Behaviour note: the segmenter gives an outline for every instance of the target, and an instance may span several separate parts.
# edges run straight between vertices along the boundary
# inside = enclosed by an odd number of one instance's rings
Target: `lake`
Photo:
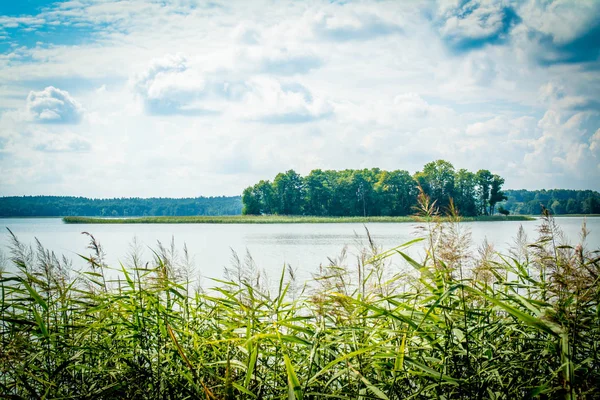
[[[366,225],[377,245],[386,250],[416,238],[416,224],[411,223],[325,224],[64,224],[60,218],[2,218],[0,226],[9,228],[23,243],[34,244],[35,237],[47,248],[72,260],[75,267],[83,266],[84,262],[76,254],[90,255],[88,237],[80,233],[86,231],[92,233],[104,248],[108,264],[114,266],[120,262],[127,263],[127,256],[131,251],[131,244],[134,237],[141,246],[146,260],[150,260],[158,240],[168,247],[173,237],[180,254],[185,243],[205,286],[210,278],[222,278],[224,267],[231,266],[232,250],[238,253],[241,259],[249,251],[258,267],[266,271],[271,280],[277,279],[284,264],[289,264],[296,269],[299,279],[308,280],[321,264],[328,264],[328,256],[335,259],[346,246],[348,250],[348,265],[355,265],[356,256],[367,242],[365,231]],[[536,238],[540,220],[535,221],[477,222],[462,223],[460,228],[471,231],[473,252],[486,239],[499,251],[507,251],[522,224],[531,242]],[[555,219],[572,244],[578,243],[583,217],[560,217]],[[600,218],[587,218],[587,226],[591,233],[587,238],[588,249],[600,249]],[[0,250],[9,258],[9,233],[0,234]],[[421,259],[423,253],[422,245],[416,244],[409,251],[410,255]],[[392,261],[394,266],[401,267],[402,262],[397,258]]]

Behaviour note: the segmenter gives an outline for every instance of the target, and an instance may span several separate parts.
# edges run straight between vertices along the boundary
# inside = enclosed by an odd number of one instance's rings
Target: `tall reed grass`
[[[383,252],[368,236],[365,250],[354,261],[345,254],[321,267],[309,284],[297,282],[293,269],[283,269],[276,289],[269,287],[251,258],[235,259],[224,280],[208,291],[191,285],[191,265],[186,249],[179,255],[175,246],[159,245],[147,263],[134,250],[125,265],[109,267],[105,264],[102,248],[91,234],[87,270],[75,271],[68,259],[59,259],[38,242],[32,250],[11,233],[12,249],[9,257],[17,272],[0,271],[0,397],[13,398],[300,399],[496,399],[537,398],[600,399],[600,376],[599,253],[585,249],[585,225],[579,245],[569,246],[552,218],[546,213],[541,221],[538,239],[530,244],[521,230],[510,253],[498,255],[488,243],[472,254],[468,235],[451,207],[449,218],[441,222],[433,204],[421,198],[422,236],[427,252],[423,260],[414,260],[404,252],[409,243]],[[390,264],[390,256],[400,254],[412,271],[400,272]]]

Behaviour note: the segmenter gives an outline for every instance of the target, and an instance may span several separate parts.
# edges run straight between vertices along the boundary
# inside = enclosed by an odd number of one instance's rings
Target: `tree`
[[[501,190],[503,184],[504,184],[505,180],[499,176],[494,174],[491,181],[490,191],[489,206],[489,211],[490,215],[494,214],[495,205],[499,202],[508,199]]]
[[[582,206],[582,212],[585,214],[595,214],[600,213],[600,200],[596,197],[590,196],[583,201]]]
[[[493,176],[489,170],[479,170],[476,174],[476,178],[477,184],[476,189],[477,199],[478,213],[482,215],[488,215],[488,203],[489,205],[491,187]]]
[[[510,211],[506,209],[502,206],[499,206],[498,208],[498,212],[503,215],[506,216],[508,216],[510,213]]]
[[[273,214],[274,202],[275,202],[273,184],[269,181],[260,180],[258,184],[255,185],[254,189],[256,193],[260,200],[260,214]]]
[[[569,198],[567,202],[566,209],[566,213],[569,214],[576,214],[580,212],[579,204],[575,199],[571,198]]]
[[[476,191],[477,182],[475,174],[465,169],[461,169],[456,173],[455,180],[455,195],[454,200],[460,214],[464,216],[476,216],[478,213],[475,195]]]
[[[273,187],[276,201],[274,201],[274,212],[286,215],[302,215],[303,201],[304,197],[303,192],[303,181],[300,175],[293,170],[290,170],[284,173],[280,173],[274,178]]]
[[[310,172],[310,174],[304,179],[305,195],[305,213],[309,215],[314,215],[321,216],[328,215],[330,209],[330,205],[332,193],[332,189],[327,174],[321,170],[317,169]]]
[[[555,214],[564,214],[565,212],[565,207],[563,207],[563,204],[558,200],[554,200],[551,205],[551,207],[550,207],[554,215]]]
[[[242,213],[244,215],[260,215],[260,199],[255,190],[255,185],[247,188],[243,190],[242,199],[243,204]]]
[[[402,216],[410,214],[412,208],[416,202],[418,190],[415,181],[407,171],[398,171],[381,171],[377,176],[377,181],[374,186],[378,201],[379,215]]]
[[[415,178],[426,194],[430,197],[432,201],[436,201],[437,206],[441,208],[445,208],[449,206],[450,198],[454,197],[455,181],[455,174],[453,165],[445,160],[436,160],[425,165],[422,172],[415,173]]]
[[[364,216],[377,214],[376,210],[374,186],[375,177],[379,173],[379,169],[371,170],[366,169],[364,170],[356,170],[351,172],[350,179],[351,190],[354,196],[354,200],[351,215],[356,216]]]

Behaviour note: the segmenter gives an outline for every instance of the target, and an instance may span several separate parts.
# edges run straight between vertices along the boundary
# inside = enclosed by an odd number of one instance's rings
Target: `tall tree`
[[[255,186],[245,188],[242,195],[242,200],[243,204],[242,213],[244,215],[260,215],[260,199],[259,195],[255,192]]]
[[[434,201],[436,201],[437,206],[443,209],[449,206],[450,198],[454,198],[455,174],[454,166],[446,160],[438,160],[437,161],[431,162],[425,165],[422,172],[415,173],[415,178],[419,183],[427,195]]]
[[[504,179],[498,175],[494,174],[491,181],[490,188],[490,192],[489,207],[490,215],[493,215],[495,211],[495,205],[499,202],[507,199],[507,196],[502,192],[501,188],[505,181]]]
[[[304,178],[305,196],[305,213],[309,215],[314,215],[321,216],[328,215],[330,209],[330,205],[333,188],[331,186],[328,174],[319,169],[317,169],[310,172],[309,175]]]
[[[488,215],[488,208],[490,197],[491,187],[493,176],[489,170],[479,170],[476,174],[476,179],[477,183],[476,190],[477,196],[478,214],[484,215]]]
[[[293,170],[290,170],[284,173],[280,173],[274,178],[273,187],[277,200],[273,211],[279,214],[290,215],[302,215],[304,195],[303,194],[303,181],[300,175]]]
[[[374,186],[378,199],[380,215],[402,216],[410,214],[414,205],[415,205],[418,192],[415,180],[410,175],[407,171],[396,170],[391,172],[385,171],[381,171],[377,177],[377,181]]]
[[[464,216],[474,216],[478,214],[476,199],[476,190],[477,182],[475,174],[465,169],[461,169],[456,173],[455,180],[455,204],[460,214]]]

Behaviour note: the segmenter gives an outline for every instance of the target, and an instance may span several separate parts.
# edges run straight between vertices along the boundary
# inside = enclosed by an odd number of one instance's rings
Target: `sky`
[[[487,169],[505,178],[508,189],[600,189],[600,0],[543,1],[312,1],[83,0],[67,1],[23,0],[0,2],[0,195],[71,195],[93,197],[181,197],[239,195],[245,187],[290,169],[304,175],[314,169],[378,168],[416,172],[427,163],[441,158],[467,170]]]

